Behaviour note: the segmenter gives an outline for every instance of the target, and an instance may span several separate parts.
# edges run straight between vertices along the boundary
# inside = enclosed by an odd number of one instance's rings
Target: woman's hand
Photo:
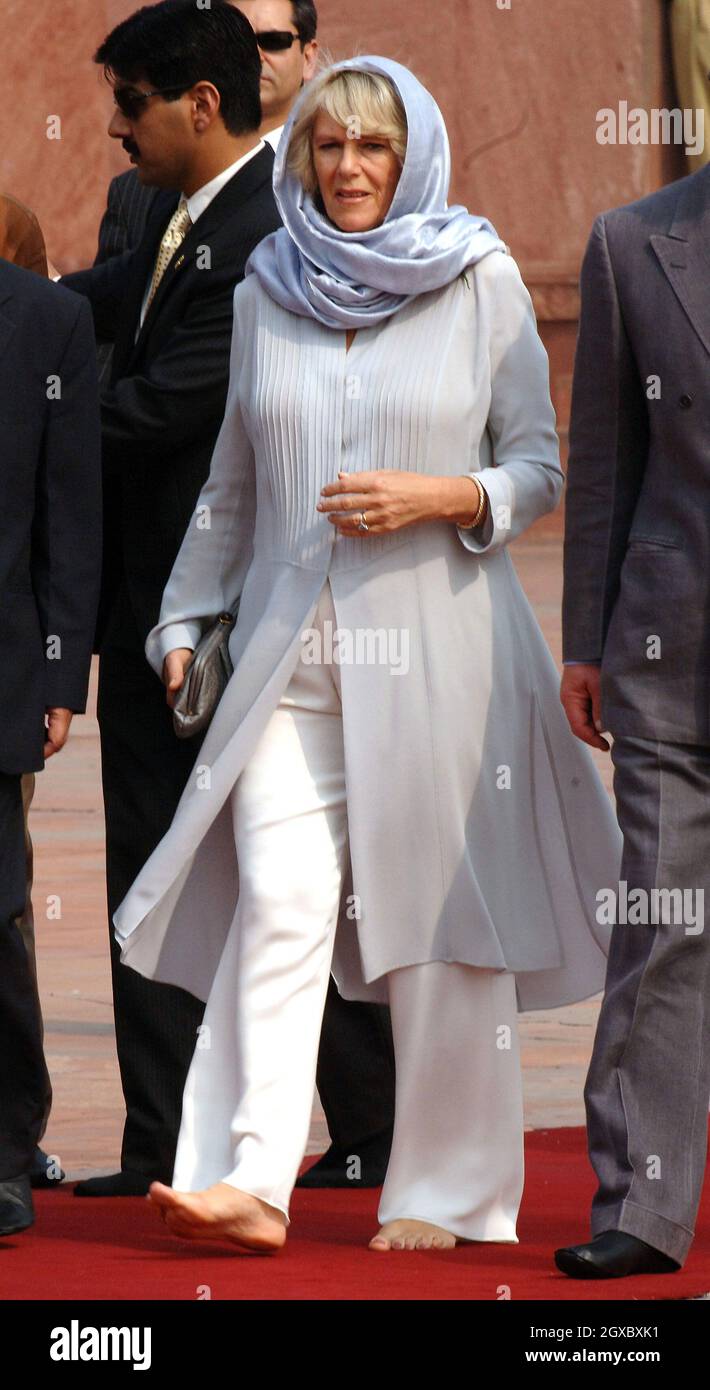
[[[352,474],[338,473],[338,481],[324,486],[317,510],[324,513],[340,533],[347,535],[383,534],[396,531],[410,525],[433,520],[446,520],[462,525],[475,517],[479,501],[478,489],[471,478],[434,476],[398,470],[378,470]],[[365,513],[367,532],[358,529],[361,513]]]
[[[173,708],[179,691],[183,684],[187,667],[193,655],[192,649],[178,648],[169,652],[164,660],[163,671],[163,681],[166,687],[166,697],[169,708]]]

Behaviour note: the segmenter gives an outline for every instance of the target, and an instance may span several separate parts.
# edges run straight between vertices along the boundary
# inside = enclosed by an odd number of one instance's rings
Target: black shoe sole
[[[670,1265],[660,1264],[656,1266],[651,1265],[647,1268],[617,1271],[600,1268],[591,1261],[564,1251],[557,1251],[554,1256],[555,1263],[558,1269],[569,1277],[576,1279],[597,1280],[631,1277],[643,1275],[656,1275],[677,1273],[680,1267],[674,1263]]]
[[[145,1184],[136,1182],[135,1184],[128,1183],[122,1189],[115,1185],[108,1191],[100,1191],[102,1178],[82,1180],[74,1185],[73,1192],[75,1197],[87,1199],[116,1199],[134,1197],[143,1197],[147,1196],[151,1180],[146,1180]]]
[[[621,1277],[600,1269],[591,1262],[580,1257],[562,1252],[555,1252],[554,1259],[557,1268],[567,1276],[576,1279],[601,1279]]]

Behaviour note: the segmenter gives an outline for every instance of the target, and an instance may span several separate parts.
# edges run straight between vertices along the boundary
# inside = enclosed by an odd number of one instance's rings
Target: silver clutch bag
[[[176,735],[182,739],[191,737],[205,729],[209,724],[234,670],[228,648],[229,637],[234,626],[238,611],[238,603],[233,610],[223,612],[199,641],[186,671],[185,678],[173,708],[173,724]]]

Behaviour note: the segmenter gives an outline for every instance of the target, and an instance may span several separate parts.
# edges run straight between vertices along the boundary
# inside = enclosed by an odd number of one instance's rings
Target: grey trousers
[[[592,1235],[612,1229],[635,1235],[682,1264],[691,1245],[704,1176],[710,1092],[710,747],[662,743],[622,736],[613,742],[614,786],[624,847],[619,885],[613,885],[618,896],[605,989],[585,1091],[590,1159],[600,1183],[592,1205]],[[677,890],[664,895],[652,890]]]

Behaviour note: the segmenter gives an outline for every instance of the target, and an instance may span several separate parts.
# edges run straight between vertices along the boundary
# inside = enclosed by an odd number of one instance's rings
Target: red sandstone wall
[[[578,307],[577,282],[580,259],[596,212],[640,196],[686,171],[680,150],[629,145],[603,146],[596,141],[597,111],[623,101],[646,108],[674,104],[669,53],[666,0],[351,0],[319,0],[321,39],[337,60],[358,52],[380,52],[410,65],[438,98],[447,122],[453,151],[452,199],[488,215],[516,255],[533,296],[543,337],[550,356],[552,388],[564,450]],[[0,121],[0,187],[32,205],[41,219],[51,257],[63,271],[91,262],[109,177],[127,165],[123,151],[105,135],[112,106],[109,91],[90,57],[107,30],[137,7],[131,0],[0,0],[2,39]],[[47,117],[60,115],[62,140],[47,140]]]
[[[642,147],[602,147],[595,141],[596,111],[624,99],[646,107],[668,97],[665,59],[664,0],[510,0],[511,9],[500,9],[496,0],[320,0],[321,38],[338,58],[356,51],[380,51],[411,65],[436,95],[447,118],[454,154],[453,198],[489,215],[532,278],[548,276],[556,285],[574,277],[593,214],[600,209],[631,199],[684,171],[679,157]],[[51,254],[63,269],[85,264],[92,255],[108,177],[126,164],[124,154],[104,134],[112,103],[90,56],[107,30],[136,6],[129,0],[0,0],[3,53],[0,69],[5,75],[0,113],[0,186],[34,206],[44,226]],[[47,116],[62,116],[62,140],[46,139]]]

